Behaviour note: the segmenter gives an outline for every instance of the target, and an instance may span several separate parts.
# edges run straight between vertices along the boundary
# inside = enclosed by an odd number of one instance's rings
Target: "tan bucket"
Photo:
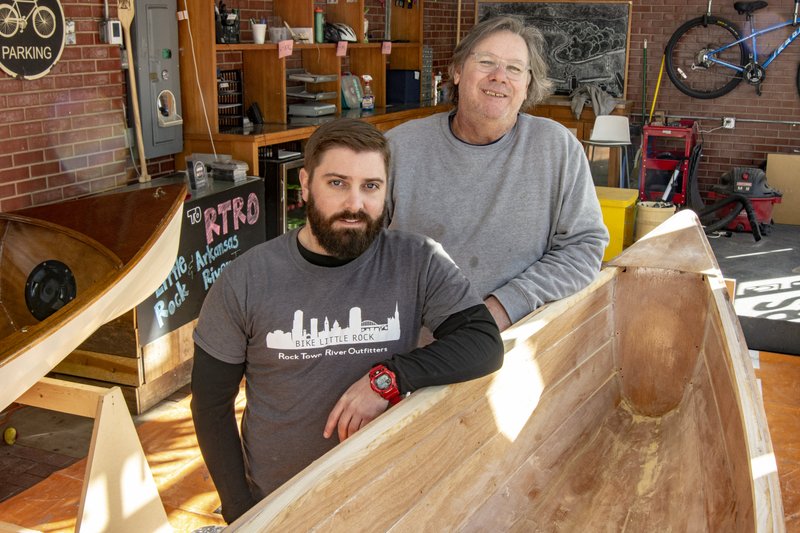
[[[676,209],[674,205],[669,203],[646,201],[637,203],[636,210],[637,211],[635,225],[634,240],[637,241],[674,214]]]

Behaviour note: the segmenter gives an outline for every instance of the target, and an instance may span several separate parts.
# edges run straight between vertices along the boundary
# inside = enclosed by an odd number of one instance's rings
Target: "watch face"
[[[381,390],[385,390],[391,387],[392,381],[391,377],[386,374],[381,374],[375,378],[374,382],[376,387]]]

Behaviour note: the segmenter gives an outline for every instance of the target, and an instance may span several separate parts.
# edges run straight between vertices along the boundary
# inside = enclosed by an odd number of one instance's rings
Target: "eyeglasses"
[[[522,62],[518,61],[506,61],[491,53],[485,52],[475,52],[470,55],[478,70],[485,73],[492,73],[502,66],[506,75],[510,80],[517,81],[522,79],[531,69]]]

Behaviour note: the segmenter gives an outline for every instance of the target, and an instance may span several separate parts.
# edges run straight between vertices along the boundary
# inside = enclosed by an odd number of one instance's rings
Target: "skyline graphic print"
[[[363,320],[361,307],[356,306],[352,307],[349,312],[348,323],[344,328],[335,320],[331,326],[328,316],[324,317],[322,328],[320,330],[318,318],[310,318],[308,328],[305,327],[304,314],[302,310],[295,310],[291,330],[287,332],[276,330],[267,334],[266,339],[267,348],[278,349],[296,349],[315,348],[345,344],[360,344],[400,340],[399,302],[396,303],[394,316],[387,317],[384,323],[378,323],[372,320]]]

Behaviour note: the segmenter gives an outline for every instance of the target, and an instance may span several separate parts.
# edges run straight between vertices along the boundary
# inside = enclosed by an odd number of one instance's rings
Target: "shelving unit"
[[[234,52],[241,53],[244,82],[244,110],[257,101],[267,123],[287,124],[287,58],[279,58],[277,43],[265,43],[215,44],[213,39],[194,39],[195,60],[198,67],[199,90],[195,80],[194,63],[191,57],[191,42],[185,27],[181,24],[181,78],[185,112],[184,121],[184,132],[188,134],[208,133],[203,111],[203,100],[208,107],[218,97],[215,76],[219,54]],[[396,9],[392,10],[391,31],[392,39],[407,41],[392,43],[390,55],[383,55],[381,42],[364,43],[364,0],[325,5],[326,21],[350,24],[359,38],[359,43],[348,43],[347,60],[350,72],[356,75],[371,74],[376,108],[384,108],[386,104],[386,65],[394,69],[422,70],[422,17],[424,2],[420,1],[411,9]],[[304,44],[294,43],[292,57],[299,55],[304,69],[314,74],[336,74],[336,81],[316,84],[309,91],[334,93],[336,97],[324,100],[337,105],[337,111],[341,111],[340,94],[343,58],[336,56],[336,43]],[[314,0],[273,0],[271,14],[279,16],[292,27],[313,27]],[[214,35],[214,0],[197,0],[186,4],[194,35]],[[216,110],[208,108],[207,112],[211,123],[212,133],[220,133],[220,127]]]
[[[307,139],[317,126],[310,125],[292,125],[288,123],[287,100],[297,102],[288,92],[297,82],[287,83],[287,71],[301,63],[303,69],[313,73],[337,75],[334,81],[305,86],[307,91],[333,93],[333,97],[318,100],[336,104],[338,114],[357,118],[374,123],[382,132],[403,122],[445,110],[448,106],[431,106],[427,103],[386,107],[386,69],[421,70],[424,0],[415,1],[412,9],[391,9],[391,38],[405,42],[393,42],[389,54],[383,55],[381,42],[364,43],[364,0],[346,1],[324,5],[327,22],[344,22],[353,28],[359,39],[359,43],[348,43],[346,58],[337,57],[337,44],[294,44],[290,58],[278,58],[278,45],[274,43],[214,44],[214,33],[214,0],[193,0],[185,3],[192,34],[185,21],[179,24],[181,81],[184,116],[184,151],[176,156],[176,166],[183,169],[187,156],[195,152],[229,154],[234,158],[248,163],[252,174],[259,174],[258,151],[260,147]],[[247,110],[252,103],[258,102],[265,123],[247,131],[221,131],[217,109],[218,96],[216,74],[218,64],[240,64],[243,77],[243,109]],[[341,76],[344,69],[355,75],[370,74],[373,78],[372,86],[375,97],[375,110],[363,113],[360,109],[341,110]],[[272,9],[260,14],[264,16],[277,15],[292,27],[313,27],[314,0],[273,0]],[[247,27],[244,21],[243,33],[247,36]]]

